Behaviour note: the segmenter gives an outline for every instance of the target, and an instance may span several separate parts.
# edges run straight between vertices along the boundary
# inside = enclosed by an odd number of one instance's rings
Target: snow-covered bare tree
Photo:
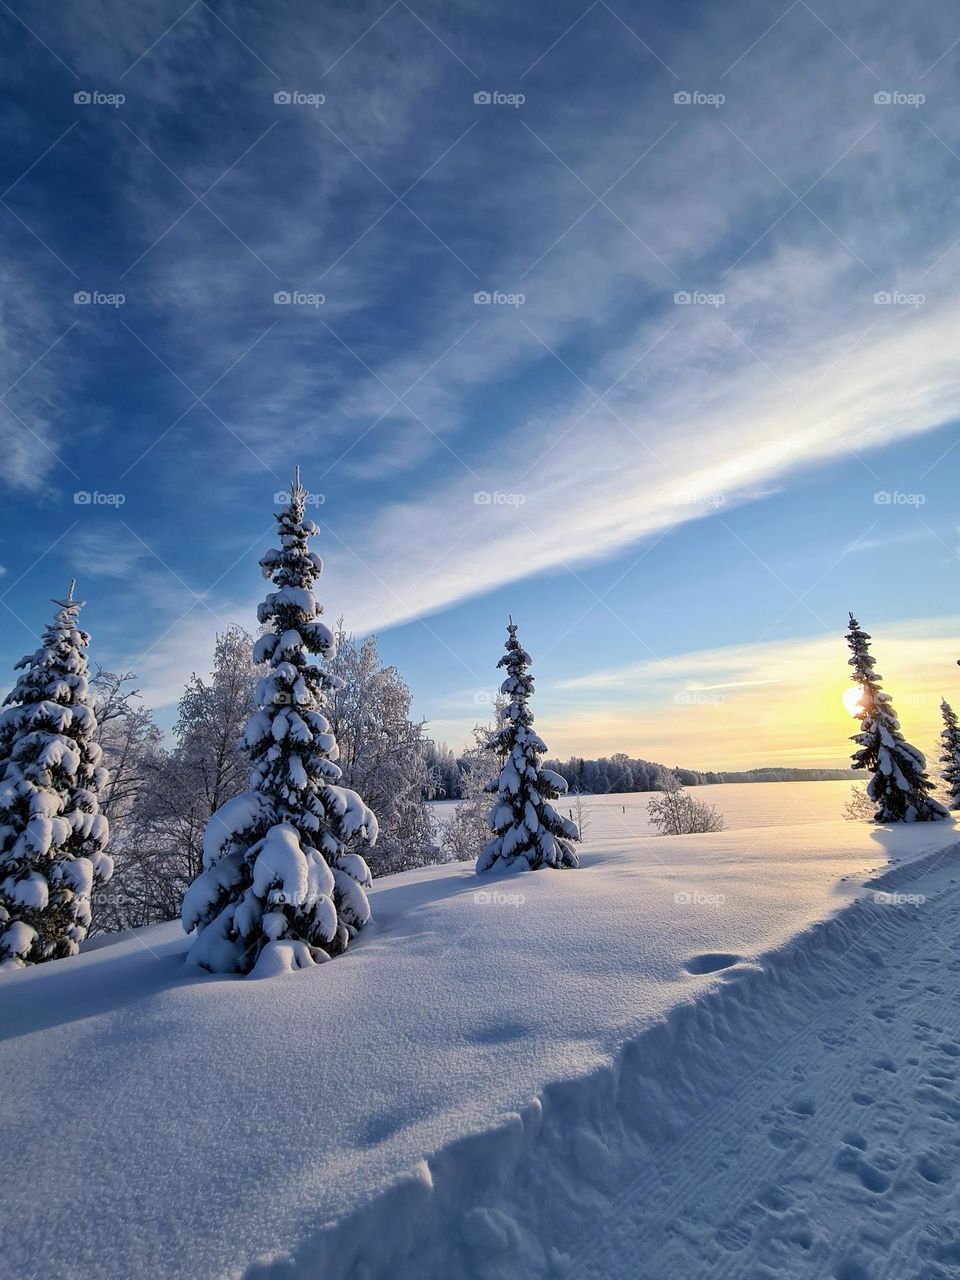
[[[460,756],[461,773],[459,783],[460,798],[442,831],[443,846],[457,861],[466,861],[474,859],[489,837],[488,817],[490,808],[489,795],[491,784],[495,784],[502,763],[489,747],[490,739],[496,728],[495,724],[476,724],[472,731],[473,745]]]
[[[942,753],[939,758],[942,767],[941,772],[942,781],[948,797],[948,807],[952,810],[960,810],[960,723],[956,714],[949,703],[944,698],[941,702],[943,725],[941,736],[941,745]]]
[[[74,600],[72,582],[65,599],[57,601],[56,617],[44,632],[40,648],[16,664],[23,671],[0,711],[0,967],[19,967],[76,954],[90,924],[90,893],[111,876],[112,864],[105,851],[109,833],[107,819],[100,813],[98,799],[107,782],[89,690],[87,656],[89,637],[77,624],[82,602]]]
[[[260,559],[262,571],[276,585],[259,607],[258,619],[267,629],[254,646],[254,663],[268,662],[270,670],[256,685],[256,708],[243,735],[253,766],[248,790],[225,803],[209,820],[203,840],[204,869],[184,896],[182,919],[187,932],[197,931],[188,955],[191,962],[215,972],[270,974],[311,965],[342,952],[371,915],[365,890],[371,883],[366,861],[347,846],[361,840],[376,842],[377,819],[357,793],[342,786],[337,744],[325,712],[326,700],[339,683],[310,657],[333,658],[336,643],[312,589],[322,570],[322,560],[309,549],[309,539],[320,531],[304,514],[307,492],[300,484],[299,469],[287,503],[277,517],[281,545]]]
[[[652,824],[659,835],[674,835],[697,834],[721,831],[725,822],[714,806],[696,798],[686,791],[675,771],[661,769],[657,777],[658,794],[648,802],[648,813]]]
[[[109,821],[111,832],[111,851],[123,822],[129,815],[144,781],[148,766],[159,749],[162,735],[154,720],[152,711],[144,705],[138,689],[134,687],[136,676],[133,672],[113,673],[98,666],[89,681],[97,724],[96,739],[103,753],[102,762],[108,773],[108,782],[100,797],[100,810]]]
[[[207,681],[195,673],[191,677],[181,698],[174,733],[184,770],[195,779],[196,800],[200,807],[204,822],[229,799],[245,788],[248,765],[241,743],[245,724],[254,710],[257,675],[253,661],[254,638],[240,627],[233,627],[216,637],[211,679]]]
[[[865,785],[855,784],[851,786],[849,795],[843,806],[843,816],[846,821],[859,821],[872,820],[875,810],[875,805],[868,795]]]
[[[89,934],[111,932],[176,917],[180,901],[171,916],[152,915],[141,908],[145,896],[138,858],[146,831],[138,813],[147,781],[155,774],[159,761],[165,758],[161,747],[162,736],[150,709],[143,704],[132,672],[114,673],[98,667],[89,682],[97,721],[96,739],[103,753],[102,762],[108,773],[108,783],[100,795],[100,810],[108,820],[110,833],[107,849],[115,867],[109,884],[96,886],[91,899],[92,918]]]
[[[580,838],[575,824],[559,814],[549,802],[567,791],[567,783],[556,773],[541,766],[540,760],[547,747],[533,729],[534,718],[529,705],[535,682],[527,670],[532,660],[517,639],[517,626],[510,619],[505,653],[497,665],[508,672],[500,688],[505,701],[499,715],[500,725],[491,737],[487,748],[503,760],[498,778],[486,786],[497,798],[488,818],[488,829],[494,833],[479,855],[476,870],[479,875],[492,869],[515,871],[552,867],[556,868],[579,867],[579,859],[572,843]]]
[[[394,666],[383,666],[375,634],[360,640],[346,633],[341,619],[336,626],[336,655],[328,664],[328,672],[339,680],[341,688],[332,690],[327,700],[327,715],[339,748],[338,762],[346,785],[362,794],[377,814],[379,833],[375,849],[366,855],[374,877],[437,862],[439,854],[434,843],[430,812],[425,797],[432,784],[423,722],[411,719],[412,694]]]
[[[882,677],[875,670],[875,660],[869,652],[870,635],[861,629],[857,619],[850,612],[847,639],[852,655],[848,662],[852,669],[851,679],[860,686],[859,706],[855,716],[860,722],[860,731],[850,737],[858,746],[852,757],[852,768],[869,770],[872,775],[866,787],[868,797],[875,805],[874,820],[882,823],[931,821],[948,817],[948,811],[930,795],[935,786],[927,774],[924,754],[904,740],[894,709],[891,696],[882,689]]]

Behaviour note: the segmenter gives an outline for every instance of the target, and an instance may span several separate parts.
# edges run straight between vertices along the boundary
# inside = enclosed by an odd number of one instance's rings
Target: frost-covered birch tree
[[[382,664],[375,634],[359,640],[345,632],[341,620],[335,629],[336,655],[329,665],[329,672],[338,678],[342,688],[331,692],[326,709],[339,749],[338,761],[346,784],[362,793],[377,813],[379,833],[375,850],[368,860],[374,877],[437,862],[430,811],[424,797],[431,786],[423,722],[411,719],[412,694],[395,667]]]
[[[505,701],[499,713],[500,724],[488,741],[488,750],[498,753],[503,761],[498,778],[485,788],[498,796],[488,818],[488,827],[494,834],[479,855],[476,869],[478,874],[491,870],[531,870],[543,867],[579,867],[579,859],[572,843],[580,838],[575,824],[559,814],[549,802],[566,792],[567,784],[560,775],[541,766],[540,757],[548,749],[533,728],[534,718],[529,704],[535,683],[528,671],[532,659],[517,640],[517,625],[510,620],[505,653],[497,665],[508,672],[500,688]]]
[[[90,636],[78,627],[81,602],[74,599],[72,581],[66,599],[53,601],[58,607],[53,621],[44,631],[40,648],[16,664],[21,673],[0,714],[0,967],[19,967],[76,954],[90,924],[90,898],[95,887],[108,881],[113,863],[104,851],[109,835],[107,820],[99,810],[99,797],[107,782],[88,683],[87,650]]]
[[[458,761],[460,773],[458,782],[459,798],[454,810],[440,830],[443,846],[456,861],[475,860],[478,848],[484,847],[489,835],[488,819],[490,807],[489,794],[490,784],[496,782],[502,762],[488,746],[491,736],[496,730],[500,712],[505,704],[498,696],[492,722],[475,725],[472,731],[473,745],[461,754]]]
[[[255,691],[256,708],[243,736],[253,766],[249,790],[227,801],[209,820],[203,839],[204,869],[185,895],[181,919],[187,932],[198,931],[187,956],[191,962],[215,972],[270,974],[308,966],[342,952],[371,916],[366,891],[372,881],[365,860],[348,846],[363,840],[373,845],[377,834],[377,819],[357,793],[340,785],[337,742],[323,708],[337,681],[310,657],[333,658],[336,641],[313,591],[323,563],[307,544],[319,528],[304,516],[307,493],[300,483],[299,469],[287,503],[277,516],[280,547],[267,552],[259,565],[275,586],[258,609],[258,619],[267,629],[257,642],[252,660],[270,666]]]
[[[874,820],[881,823],[930,821],[946,818],[949,812],[930,795],[935,786],[927,774],[925,756],[904,739],[894,710],[891,696],[882,689],[882,677],[875,670],[875,660],[869,652],[870,635],[861,629],[857,619],[850,613],[847,639],[852,655],[848,662],[852,669],[851,679],[860,686],[859,708],[855,715],[860,722],[860,731],[850,737],[858,746],[852,757],[852,768],[869,770],[872,775],[866,789],[867,796],[875,806]]]
[[[941,710],[943,721],[943,728],[941,734],[941,753],[939,760],[942,766],[941,775],[948,797],[948,807],[952,810],[960,810],[960,723],[956,714],[950,704],[944,698],[941,702]]]

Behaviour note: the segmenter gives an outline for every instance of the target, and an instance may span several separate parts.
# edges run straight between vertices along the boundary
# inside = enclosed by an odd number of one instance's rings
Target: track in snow
[[[940,870],[909,888],[930,894],[923,905],[889,904],[888,911],[910,913],[885,939],[868,925],[843,961],[861,978],[844,984],[780,1050],[727,1090],[718,1082],[719,1099],[678,1142],[659,1153],[654,1167],[628,1183],[565,1262],[564,1273],[589,1280],[629,1275],[644,1280],[672,1277],[742,1280],[807,1277],[811,1280],[940,1280],[960,1273],[960,882]],[[893,954],[878,954],[873,947],[893,942]]]
[[[714,982],[631,1042],[606,1069],[550,1086],[522,1112],[429,1158],[416,1176],[356,1216],[326,1227],[297,1258],[249,1270],[247,1280],[442,1280],[452,1275],[482,1280],[960,1280],[960,844],[887,872],[861,899],[754,963],[722,950],[690,956],[687,969]]]

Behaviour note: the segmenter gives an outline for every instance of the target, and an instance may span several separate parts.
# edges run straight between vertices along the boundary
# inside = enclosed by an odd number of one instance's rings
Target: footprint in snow
[[[740,962],[742,957],[736,954],[716,952],[717,953],[705,953],[693,957],[685,963],[685,967],[688,973],[695,975],[701,975],[713,973],[730,967]]]
[[[844,1144],[837,1153],[836,1164],[839,1169],[856,1177],[864,1188],[874,1194],[882,1194],[891,1188],[891,1177],[865,1157],[863,1153]]]
[[[917,1170],[921,1177],[929,1183],[937,1185],[944,1183],[949,1179],[950,1174],[946,1166],[933,1152],[922,1152],[917,1158],[916,1164]]]

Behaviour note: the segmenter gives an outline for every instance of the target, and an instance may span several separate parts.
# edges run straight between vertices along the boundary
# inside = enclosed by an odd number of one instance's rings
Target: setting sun
[[[861,689],[859,685],[854,684],[845,690],[842,696],[842,701],[845,708],[851,716],[856,717],[862,709],[861,696]]]

